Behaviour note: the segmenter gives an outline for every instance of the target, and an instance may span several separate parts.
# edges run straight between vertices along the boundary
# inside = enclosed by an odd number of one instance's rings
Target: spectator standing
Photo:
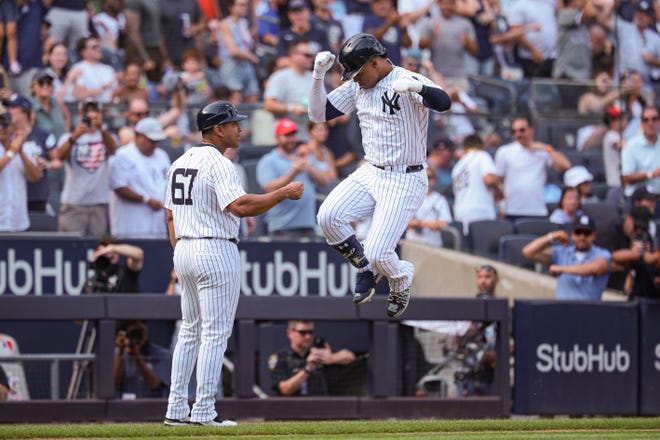
[[[186,50],[197,48],[196,41],[204,32],[206,28],[207,22],[197,1],[167,0],[159,0],[160,20],[163,42],[167,58],[165,61],[165,66],[175,69],[182,69],[183,55]]]
[[[287,329],[287,336],[290,342],[290,346],[282,349],[268,358],[268,366],[271,373],[271,379],[273,390],[278,396],[319,396],[328,395],[328,389],[326,379],[323,370],[323,365],[349,364],[355,360],[355,354],[347,349],[342,349],[336,352],[332,351],[330,346],[326,341],[317,338],[315,343],[314,332],[314,325],[311,321],[303,320],[293,320],[288,322]]]
[[[0,48],[6,49],[6,56],[10,72],[15,75],[21,73],[21,66],[18,60],[18,47],[17,24],[19,17],[19,13],[18,6],[16,1],[3,1],[0,10]]]
[[[456,0],[439,0],[440,14],[437,20],[431,20],[427,21],[422,31],[419,46],[424,49],[429,49],[434,69],[443,75],[447,86],[452,88],[456,87],[463,91],[467,91],[469,87],[466,77],[464,57],[466,53],[476,56],[478,50],[474,28],[470,21],[456,13]]]
[[[35,124],[43,130],[53,135],[57,141],[70,127],[70,114],[68,109],[62,102],[55,98],[54,87],[55,80],[51,73],[47,70],[42,70],[37,72],[32,83],[32,103],[35,115]]]
[[[266,216],[266,221],[269,235],[290,237],[303,236],[311,236],[315,234],[316,196],[316,185],[327,185],[327,178],[325,172],[313,156],[306,149],[298,150],[298,127],[292,120],[282,119],[275,125],[276,148],[262,156],[257,165],[256,173],[257,181],[266,193],[276,191],[292,182],[302,182],[306,190],[299,201],[284,201],[270,210]]]
[[[344,0],[346,11],[346,16],[343,17],[342,23],[345,36],[349,37],[358,33],[361,32],[365,15],[370,11],[370,6],[371,0]]]
[[[26,134],[10,136],[10,128],[11,118],[9,113],[5,111],[0,116],[0,187],[7,189],[0,192],[0,232],[18,232],[26,230],[30,224],[28,213],[27,190],[27,182],[38,182],[41,177],[41,171],[33,160],[22,150]]]
[[[534,127],[529,117],[516,117],[511,124],[514,142],[502,146],[496,151],[495,158],[496,171],[502,180],[505,199],[505,215],[512,220],[518,217],[541,217],[546,218],[548,214],[543,195],[547,175],[545,167],[550,166],[561,173],[571,166],[570,162],[565,155],[555,149],[550,145],[534,140]]]
[[[319,189],[326,194],[329,186],[335,183],[338,176],[333,153],[326,145],[329,133],[328,123],[316,123],[309,121],[308,128],[310,138],[307,143],[300,145],[299,152],[310,154],[317,162],[321,170],[325,171],[325,177],[323,180],[327,183]]]
[[[12,121],[11,130],[14,135],[25,139],[22,150],[37,166],[41,171],[41,178],[36,182],[28,182],[28,211],[55,214],[48,205],[50,191],[48,171],[53,172],[59,170],[62,165],[56,153],[56,139],[53,135],[34,125],[31,101],[25,96],[14,94],[7,103],[8,110]]]
[[[383,45],[386,49],[389,57],[393,64],[397,65],[401,65],[401,52],[402,46],[406,47],[411,45],[411,41],[407,33],[406,29],[400,26],[401,17],[397,11],[392,0],[374,0],[371,4],[371,11],[365,15],[363,25],[363,32],[374,35]]]
[[[550,215],[549,220],[554,223],[561,225],[569,225],[575,222],[576,218],[583,214],[580,208],[580,200],[578,188],[568,186],[563,188],[557,208]]]
[[[612,188],[622,188],[621,169],[621,154],[624,144],[623,134],[628,122],[628,115],[622,111],[620,107],[613,105],[607,107],[604,113],[604,120],[608,130],[603,140],[603,160],[607,185]]]
[[[258,16],[257,29],[257,42],[255,52],[259,59],[259,64],[257,70],[258,77],[260,81],[265,81],[272,72],[275,67],[280,36],[280,16],[278,10],[278,0],[270,0],[266,2],[268,9]]]
[[[581,114],[590,114],[599,115],[603,113],[607,107],[620,97],[620,91],[614,86],[614,82],[610,73],[606,71],[601,71],[596,73],[593,79],[594,84],[592,89],[581,95],[578,101],[578,106],[577,111]]]
[[[289,66],[274,72],[268,80],[263,96],[264,102],[264,108],[274,114],[276,118],[288,118],[294,121],[300,130],[298,137],[304,141],[308,141],[307,124],[307,102],[312,83],[312,68],[315,54],[307,41],[300,40],[293,43],[289,49]]]
[[[431,12],[436,4],[436,0],[400,0],[396,2],[398,12],[400,16],[400,25],[402,29],[405,29],[411,41],[411,47],[418,48],[422,28],[428,20],[432,19]]]
[[[642,110],[641,122],[642,132],[625,143],[626,147],[622,150],[621,159],[621,172],[625,195],[629,198],[637,187],[644,186],[653,194],[660,195],[660,140],[658,134],[660,127],[660,115],[658,109],[654,107],[647,107]]]
[[[255,66],[260,62],[254,52],[255,44],[250,32],[247,16],[249,12],[248,0],[228,0],[227,4],[229,11],[229,15],[220,21],[218,38],[219,54],[221,61],[220,74],[224,83],[232,92],[231,102],[238,102],[246,101],[252,103],[256,102],[259,96],[259,86]]]
[[[126,18],[122,11],[122,0],[103,0],[102,5],[102,12],[96,13],[92,19],[94,29],[102,44],[103,62],[112,66],[114,70],[118,71],[123,69],[124,51],[122,47],[126,36]]]
[[[117,146],[110,132],[103,128],[103,120],[99,105],[94,101],[83,104],[80,115],[81,121],[70,134],[65,134],[60,138],[57,151],[58,158],[65,164],[65,177],[58,221],[58,232],[75,232],[87,235],[101,236],[108,232],[108,214],[110,169],[109,158],[115,153]]]
[[[127,22],[127,33],[129,40],[126,50],[125,64],[135,62],[142,65],[148,80],[152,83],[160,82],[163,74],[164,64],[167,57],[161,44],[162,29],[161,24],[161,7],[160,0],[124,0],[124,12]]]
[[[566,231],[562,230],[552,232],[538,238],[526,245],[523,249],[523,256],[545,265],[549,265],[550,274],[558,277],[555,294],[557,300],[600,300],[603,291],[606,287],[612,262],[612,257],[609,251],[595,245],[596,229],[594,220],[586,215],[580,215],[573,224],[570,239],[574,243],[569,245],[569,237]]]
[[[452,216],[450,208],[446,198],[432,189],[435,182],[435,172],[433,168],[427,168],[426,171],[429,183],[427,195],[418,209],[409,222],[405,236],[406,240],[424,244],[436,247],[442,247],[442,238],[440,230],[452,221]]]
[[[28,96],[32,78],[36,70],[42,68],[44,44],[40,30],[46,13],[46,3],[42,0],[27,0],[20,5],[16,31],[18,49],[17,56],[18,62],[14,64],[14,69],[10,64],[8,71],[13,74],[10,78],[11,89],[15,92]],[[8,4],[13,2],[3,2],[3,8]]]
[[[660,37],[655,28],[655,17],[652,2],[648,0],[640,0],[637,4],[632,23],[622,20],[614,22],[615,18],[612,18],[612,26],[617,43],[617,73],[621,76],[628,71],[633,71],[639,74],[643,83],[643,91],[644,95],[652,94],[652,80],[660,80]]]
[[[557,20],[557,59],[553,65],[552,76],[556,78],[565,78],[575,80],[586,80],[590,78],[592,73],[592,50],[588,27],[589,22],[597,19],[599,11],[593,0],[569,0],[565,7],[559,9]]]
[[[508,21],[513,31],[533,25],[539,25],[539,31],[525,34],[525,38],[530,45],[528,49],[518,46],[518,61],[523,69],[525,77],[551,77],[554,62],[557,56],[557,43],[558,39],[556,15],[559,3],[555,0],[526,0],[515,2],[511,7],[508,14]]]
[[[478,7],[473,12],[466,16],[470,21],[474,28],[477,47],[477,55],[465,54],[466,72],[470,74],[488,76],[493,76],[495,69],[495,60],[493,46],[490,38],[495,17],[495,13],[491,8],[488,0],[476,0]]]
[[[326,33],[329,47],[332,52],[337,53],[340,49],[344,41],[344,32],[341,22],[334,17],[330,7],[331,0],[312,0],[313,9],[311,19],[312,26],[316,28],[323,29]]]
[[[467,236],[469,229],[469,224],[474,221],[485,220],[491,220],[496,218],[496,201],[503,197],[500,183],[492,157],[487,152],[483,151],[484,145],[479,135],[470,135],[463,140],[464,154],[454,167],[452,171],[452,180],[454,199],[454,218],[463,224],[463,234]]]
[[[51,25],[49,31],[50,35],[58,42],[65,44],[70,52],[76,52],[77,45],[80,39],[89,36],[89,30],[88,23],[89,17],[85,0],[52,0],[52,4],[45,18]]]
[[[163,204],[163,190],[167,185],[166,175],[170,165],[169,157],[163,150],[157,147],[158,142],[166,139],[160,122],[153,118],[146,118],[139,121],[135,127],[136,136],[134,141],[118,150],[111,165],[110,187],[113,191],[110,207],[111,233],[118,238],[166,238],[167,234]]]
[[[311,20],[311,13],[308,3],[304,0],[290,0],[288,4],[287,16],[290,22],[290,26],[283,28],[280,33],[277,64],[280,67],[288,66],[291,61],[288,57],[290,54],[289,48],[298,41],[304,40],[308,43],[310,52],[314,55],[323,50],[328,50],[329,46],[327,34],[324,29],[313,27]]]
[[[73,86],[72,96],[76,100],[80,101],[93,100],[100,103],[109,103],[112,95],[113,89],[117,86],[116,74],[112,67],[101,62],[102,54],[102,50],[100,40],[94,37],[88,37],[80,40],[78,46],[78,52],[83,59],[73,65],[69,73],[74,79],[72,80]]]

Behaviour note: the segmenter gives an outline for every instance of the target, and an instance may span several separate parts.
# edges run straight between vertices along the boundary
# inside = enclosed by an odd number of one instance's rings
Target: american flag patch
[[[83,168],[89,172],[93,172],[97,170],[106,159],[106,148],[102,141],[97,142],[87,143],[76,143],[75,161]]]

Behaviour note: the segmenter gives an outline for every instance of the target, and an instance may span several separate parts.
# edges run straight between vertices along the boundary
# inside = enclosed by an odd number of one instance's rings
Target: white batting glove
[[[398,93],[419,92],[422,90],[422,83],[416,80],[409,78],[400,78],[395,80],[392,87],[394,92]]]
[[[327,71],[331,68],[333,64],[335,59],[335,55],[328,51],[324,51],[317,54],[315,58],[313,73],[313,79],[323,79]]]

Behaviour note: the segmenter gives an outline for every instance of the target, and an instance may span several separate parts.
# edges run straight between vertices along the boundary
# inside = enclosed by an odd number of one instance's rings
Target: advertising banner
[[[640,351],[640,415],[660,415],[660,301],[653,302],[640,299],[639,307]]]
[[[241,293],[245,295],[268,296],[327,296],[340,297],[350,294],[355,284],[355,269],[324,242],[272,241],[256,241],[246,240],[239,243],[242,271]],[[63,237],[1,237],[0,242],[0,295],[79,295],[86,279],[94,273],[87,267],[96,243],[94,239]],[[144,293],[163,293],[170,279],[170,272],[173,266],[171,247],[168,240],[126,240],[125,243],[137,245],[145,251],[144,267],[139,277],[140,291]]]
[[[515,331],[515,379],[514,412],[524,414],[633,414],[637,413],[638,355],[638,312],[636,304],[626,303],[547,301],[516,301],[514,313]]]

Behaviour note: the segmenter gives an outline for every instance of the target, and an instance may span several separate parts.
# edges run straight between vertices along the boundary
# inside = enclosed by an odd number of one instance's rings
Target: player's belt
[[[382,170],[398,172],[412,173],[424,170],[424,166],[420,164],[421,165],[407,165],[385,166],[373,165]]]
[[[238,239],[234,238],[213,237],[209,236],[204,236],[206,237],[180,237],[176,239],[179,240],[188,240],[199,239],[218,240],[225,240],[235,244],[238,244]]]

